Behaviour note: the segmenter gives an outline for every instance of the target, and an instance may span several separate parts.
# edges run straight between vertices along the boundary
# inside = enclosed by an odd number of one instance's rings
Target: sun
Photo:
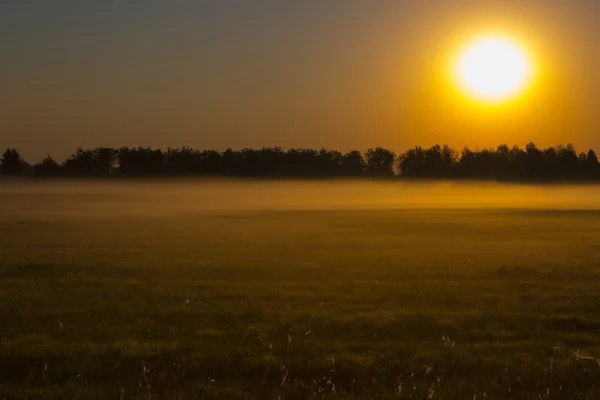
[[[487,36],[473,41],[460,53],[456,63],[456,77],[461,88],[469,95],[480,101],[488,103],[501,103],[519,96],[526,88],[531,79],[532,69],[530,59],[522,46],[511,39],[501,36]]]

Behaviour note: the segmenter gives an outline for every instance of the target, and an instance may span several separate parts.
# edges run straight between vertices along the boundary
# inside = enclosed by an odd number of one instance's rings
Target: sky
[[[600,2],[588,0],[343,0],[108,0],[89,2],[77,0],[3,0],[0,4],[0,147],[16,147],[29,161],[49,155],[62,159],[79,147],[110,146],[192,147],[217,149],[271,146],[325,148],[347,150],[383,146],[400,152],[410,146],[446,143],[456,147],[493,147],[501,143],[525,145],[530,139],[541,146],[572,142],[581,150],[600,147],[600,51]],[[447,76],[457,49],[472,37],[486,32],[503,32],[521,42],[535,62],[536,79],[531,90],[513,103],[495,107],[472,103],[459,95]]]

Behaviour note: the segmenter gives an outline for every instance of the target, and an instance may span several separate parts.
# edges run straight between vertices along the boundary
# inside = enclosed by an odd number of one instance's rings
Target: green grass
[[[338,399],[599,399],[600,391],[600,211],[486,210],[395,210],[190,212],[185,214],[119,212],[118,204],[88,196],[21,196],[1,194],[6,205],[0,216],[0,399]]]

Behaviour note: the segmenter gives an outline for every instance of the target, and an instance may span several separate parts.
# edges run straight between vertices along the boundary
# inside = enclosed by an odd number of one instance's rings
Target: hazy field
[[[304,399],[309,398],[410,399],[600,399],[600,186],[519,186],[456,183],[342,182],[254,182],[190,181],[173,183],[123,182],[48,182],[0,183],[0,399],[159,399]]]

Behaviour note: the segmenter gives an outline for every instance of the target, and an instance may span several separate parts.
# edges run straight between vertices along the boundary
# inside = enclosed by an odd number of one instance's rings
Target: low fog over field
[[[0,195],[2,199],[2,213],[92,213],[99,216],[105,213],[128,214],[169,214],[219,212],[251,210],[352,210],[429,208],[452,209],[467,208],[584,209],[600,209],[600,185],[527,185],[496,183],[450,182],[430,182],[426,183],[377,181],[260,181],[214,180],[188,180],[184,181],[87,181],[13,182],[0,182]]]

